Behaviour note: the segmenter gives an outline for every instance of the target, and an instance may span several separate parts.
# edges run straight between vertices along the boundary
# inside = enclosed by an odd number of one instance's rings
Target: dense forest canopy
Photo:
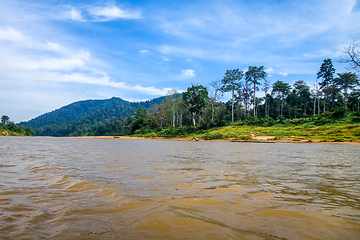
[[[78,136],[86,134],[94,126],[99,126],[113,122],[117,120],[126,118],[135,114],[137,108],[143,107],[147,109],[151,112],[153,107],[161,103],[166,99],[162,97],[142,102],[129,102],[117,97],[112,97],[114,98],[103,100],[86,100],[73,103],[51,112],[42,115],[27,122],[21,122],[20,125],[26,127],[30,127],[35,131],[37,135],[52,136]],[[98,132],[103,134],[103,131]],[[126,133],[125,132],[120,134],[122,135]]]

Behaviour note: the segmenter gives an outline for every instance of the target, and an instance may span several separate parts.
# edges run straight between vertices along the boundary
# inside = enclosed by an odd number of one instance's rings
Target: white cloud
[[[287,76],[289,74],[284,72],[279,72],[279,74],[283,76]]]
[[[147,95],[165,95],[172,88],[164,88],[160,89],[152,86],[146,87],[138,85],[130,85],[124,82],[116,82],[111,79],[112,78],[105,73],[103,74],[96,74],[94,70],[92,74],[91,72],[87,74],[83,73],[63,73],[59,72],[39,71],[37,75],[33,76],[24,74],[22,77],[26,80],[50,82],[78,83],[82,84],[102,86],[116,88],[118,89],[135,91],[143,93]]]
[[[47,84],[51,82],[66,83],[76,83],[108,87],[116,89],[129,90],[143,93],[147,95],[165,95],[170,88],[157,88],[153,86],[142,86],[138,84],[130,85],[124,82],[117,81],[109,76],[105,71],[97,69],[92,63],[98,61],[92,58],[90,52],[79,49],[76,50],[62,46],[58,43],[45,40],[40,41],[30,37],[26,37],[20,32],[9,27],[7,28],[0,28],[0,41],[4,40],[16,40],[15,45],[8,46],[0,45],[0,79],[6,79],[6,84],[22,86],[26,81],[26,85],[42,85],[41,82]],[[19,41],[27,38],[27,41]],[[145,49],[141,52],[147,52]]]
[[[273,68],[271,67],[269,67],[269,68],[265,70],[265,72],[270,73],[274,72]]]
[[[53,17],[56,19],[69,19],[74,21],[85,22],[86,20],[82,15],[82,10],[81,10],[69,5],[65,5],[59,12],[52,16]]]
[[[75,21],[85,21],[85,19],[83,19],[82,14],[83,13],[79,10],[73,8],[71,9],[65,14],[68,15],[69,18]]]
[[[63,49],[60,44],[48,41],[47,40],[45,47],[46,49],[54,51],[61,51]]]
[[[140,53],[148,53],[148,51],[146,50],[141,50]]]
[[[96,7],[89,9],[90,13],[95,16],[97,21],[107,21],[120,18],[129,19],[136,19],[141,18],[141,12],[137,11],[122,10],[116,6],[108,6],[106,7]]]
[[[196,76],[194,72],[196,71],[189,69],[184,69],[186,70],[181,70],[181,75],[180,73],[179,78],[184,79],[191,78]]]
[[[169,59],[163,56],[162,55],[163,60],[169,62]]]
[[[26,39],[26,37],[21,33],[17,31],[10,27],[6,27],[4,28],[0,27],[0,40],[12,41],[16,42],[17,41],[22,41]]]
[[[321,49],[310,53],[306,53],[302,55],[305,57],[314,58],[325,57],[329,57],[338,56],[339,54],[338,50],[336,53],[331,51],[327,49]]]

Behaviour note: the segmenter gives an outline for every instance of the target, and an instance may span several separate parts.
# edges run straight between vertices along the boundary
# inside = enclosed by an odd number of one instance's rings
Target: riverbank
[[[305,139],[300,139],[300,140],[296,137],[277,138],[272,136],[263,136],[253,137],[246,140],[228,139],[216,139],[208,140],[194,137],[188,138],[175,137],[171,138],[167,137],[144,137],[122,136],[84,136],[80,137],[73,137],[76,138],[82,138],[105,139],[115,139],[138,140],[155,140],[178,141],[191,141],[198,142],[196,141],[203,142],[241,142],[264,143],[294,143],[317,144],[331,144],[354,145],[360,145],[360,141],[325,141],[321,139],[314,139],[310,141]]]
[[[305,124],[291,125],[282,124],[284,125],[262,126],[240,125],[233,124],[228,126],[211,128],[205,130],[199,129],[194,132],[188,132],[188,130],[180,127],[176,128],[167,128],[156,132],[152,132],[144,134],[138,134],[132,136],[156,139],[189,140],[197,141],[206,140],[216,141],[249,142],[287,142],[310,143],[339,143],[360,144],[360,123],[335,123],[318,126],[310,123]]]
[[[27,136],[26,133],[21,133],[5,130],[4,131],[0,131],[0,136]]]

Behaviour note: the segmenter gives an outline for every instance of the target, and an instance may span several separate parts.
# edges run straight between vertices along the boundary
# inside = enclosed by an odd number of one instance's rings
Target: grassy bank
[[[280,125],[268,127],[256,126],[229,126],[210,129],[204,133],[198,134],[194,134],[191,137],[208,140],[213,139],[222,139],[245,140],[281,140],[305,142],[342,142],[346,141],[351,142],[360,141],[360,124],[335,124],[320,126],[310,126],[306,124],[300,124],[302,125],[292,126]]]
[[[35,132],[30,128],[24,128],[11,122],[10,122],[6,124],[0,123],[0,136],[34,136],[35,134]]]
[[[191,127],[159,128],[145,133],[132,135],[139,137],[155,138],[157,137],[181,139],[225,140],[242,141],[276,141],[311,142],[360,142],[360,121],[359,116],[349,115],[342,118],[336,118],[324,116],[317,116],[309,118],[304,118],[280,120],[252,119],[252,120],[236,122],[227,126],[207,128],[205,127]]]

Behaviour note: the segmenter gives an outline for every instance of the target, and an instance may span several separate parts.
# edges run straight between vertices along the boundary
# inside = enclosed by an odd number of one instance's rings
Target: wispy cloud
[[[58,19],[67,19],[80,22],[92,21],[99,22],[105,22],[120,19],[137,19],[141,18],[141,11],[130,10],[126,9],[126,10],[114,5],[100,6],[93,6],[85,5],[74,7],[76,6],[66,5],[60,9],[60,12],[53,14],[53,18]]]
[[[3,53],[0,56],[0,78],[9,85],[18,84],[23,81],[29,85],[34,84],[40,87],[39,82],[47,83],[51,82],[84,84],[138,92],[147,95],[165,95],[170,88],[157,88],[153,86],[142,86],[138,84],[129,84],[125,82],[116,80],[114,77],[110,77],[106,72],[93,66],[92,62],[97,61],[91,55],[89,51],[81,49],[74,50],[63,46],[58,43],[45,40],[38,40],[32,37],[27,37],[19,31],[7,26],[6,28],[0,28],[0,51]],[[7,41],[12,41],[15,45],[4,47],[1,43]]]
[[[8,26],[4,28],[0,27],[0,40],[11,41],[24,41],[26,38],[23,34]]]
[[[269,74],[270,73],[274,72],[273,68],[271,67],[270,67],[264,71]]]
[[[65,6],[65,8],[63,12],[61,13],[59,17],[64,19],[68,19],[81,22],[87,21],[83,18],[82,14],[82,10],[76,8],[72,6]]]
[[[124,10],[118,7],[113,5],[114,6],[98,7],[94,7],[89,9],[89,12],[94,16],[96,21],[108,21],[116,19],[137,19],[141,18],[141,12],[139,11]]]
[[[280,75],[284,76],[288,76],[288,73],[283,72],[279,72]]]
[[[179,76],[180,79],[186,79],[191,78],[196,76],[195,73],[195,71],[191,69],[184,69],[186,70],[181,70],[181,74]]]

